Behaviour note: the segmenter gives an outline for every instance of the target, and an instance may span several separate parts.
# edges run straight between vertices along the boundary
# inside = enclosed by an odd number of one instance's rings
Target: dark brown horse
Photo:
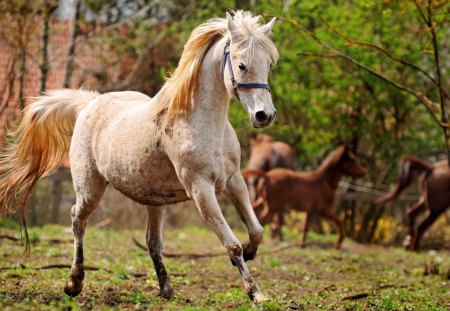
[[[341,145],[331,153],[327,157],[318,169],[310,172],[296,172],[292,170],[281,168],[277,168],[266,172],[255,170],[244,170],[243,174],[244,178],[255,175],[265,178],[258,185],[257,190],[260,197],[253,205],[255,211],[263,206],[263,211],[257,214],[262,225],[272,222],[273,220],[277,221],[277,230],[281,238],[282,213],[279,212],[291,209],[303,212],[307,214],[303,231],[303,244],[305,243],[310,219],[313,214],[317,214],[327,219],[332,221],[335,226],[339,236],[335,246],[338,250],[344,238],[342,223],[335,210],[335,195],[339,181],[343,175],[354,177],[362,177],[365,173],[365,168],[359,164],[354,154],[345,145]]]
[[[418,176],[418,186],[420,194],[420,199],[407,210],[410,223],[410,237],[409,250],[417,250],[421,239],[424,233],[434,222],[434,221],[450,207],[450,169],[447,160],[437,162],[433,164],[414,156],[405,156],[400,163],[400,170],[396,186],[387,194],[382,197],[377,201],[382,205],[398,197],[403,190],[410,185],[414,178]],[[427,216],[416,228],[415,224],[417,216],[425,210],[427,211]]]
[[[283,142],[273,140],[271,136],[264,134],[258,134],[254,133],[250,140],[250,146],[251,154],[246,166],[246,169],[268,171],[274,168],[279,167],[295,169],[295,157],[293,149],[287,144]],[[257,176],[251,176],[246,180],[251,201],[254,202],[257,198],[256,192]]]

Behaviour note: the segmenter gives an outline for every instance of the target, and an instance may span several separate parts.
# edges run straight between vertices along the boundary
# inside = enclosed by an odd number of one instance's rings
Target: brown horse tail
[[[22,111],[16,129],[7,133],[5,145],[0,147],[0,218],[19,211],[22,223],[25,229],[26,249],[30,248],[26,226],[26,220],[27,204],[33,187],[39,178],[50,174],[60,167],[67,158],[68,151],[75,122],[79,112],[93,99],[99,95],[97,92],[80,90],[61,89],[49,92],[45,95],[38,97],[35,101]]]
[[[419,174],[424,173],[428,174],[433,169],[433,165],[426,161],[422,159],[412,156],[405,156],[400,163],[400,169],[398,177],[396,186],[388,193],[377,200],[377,204],[384,204],[398,197],[402,191],[410,185],[412,181],[415,174]]]

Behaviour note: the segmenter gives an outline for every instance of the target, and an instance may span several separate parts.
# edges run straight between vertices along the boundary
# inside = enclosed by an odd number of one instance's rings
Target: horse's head
[[[359,163],[354,153],[345,145],[344,145],[339,148],[343,148],[340,162],[341,166],[340,165],[342,174],[356,178],[362,177],[366,174],[366,169]]]
[[[272,137],[268,135],[265,134],[253,133],[250,138],[250,146],[253,147],[259,145],[263,143],[272,143],[273,141]]]
[[[269,37],[272,27],[275,22],[275,18],[265,25],[260,25],[256,22],[258,17],[250,19],[244,15],[245,13],[237,12],[234,19],[227,12],[228,29],[231,37],[225,46],[224,61],[224,81],[228,92],[239,100],[249,115],[253,126],[256,128],[267,127],[274,120],[276,113],[272,100],[268,83],[268,76],[271,66],[278,59],[278,53],[275,46]]]

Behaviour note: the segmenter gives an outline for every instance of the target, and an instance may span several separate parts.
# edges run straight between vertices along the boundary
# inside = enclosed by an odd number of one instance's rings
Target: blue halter
[[[271,90],[269,85],[264,83],[240,83],[235,80],[231,62],[230,52],[229,49],[231,40],[229,39],[228,38],[224,48],[224,57],[222,67],[222,71],[224,71],[226,65],[228,65],[229,72],[232,84],[232,86],[234,90],[236,98],[240,101],[240,99],[237,90],[239,88],[258,88],[265,89],[269,91]]]

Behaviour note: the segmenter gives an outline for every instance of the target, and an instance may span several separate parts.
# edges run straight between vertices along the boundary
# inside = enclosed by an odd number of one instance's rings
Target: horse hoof
[[[252,301],[256,304],[259,304],[266,301],[267,301],[271,300],[268,298],[260,292],[256,292],[250,297]]]
[[[251,252],[247,250],[251,247],[250,246],[249,242],[244,242],[242,246],[243,248],[243,257],[244,261],[252,260],[255,259],[256,255],[256,252]]]
[[[162,290],[161,290],[160,294],[161,298],[165,299],[166,300],[173,300],[174,296],[174,292],[172,288],[170,287],[169,287]]]
[[[244,252],[243,255],[244,261],[252,260],[255,259],[256,255],[256,253],[248,253]]]
[[[82,282],[77,282],[77,284],[75,284],[72,280],[68,280],[65,285],[64,288],[64,290],[65,294],[71,297],[75,297],[81,293],[83,287]]]

